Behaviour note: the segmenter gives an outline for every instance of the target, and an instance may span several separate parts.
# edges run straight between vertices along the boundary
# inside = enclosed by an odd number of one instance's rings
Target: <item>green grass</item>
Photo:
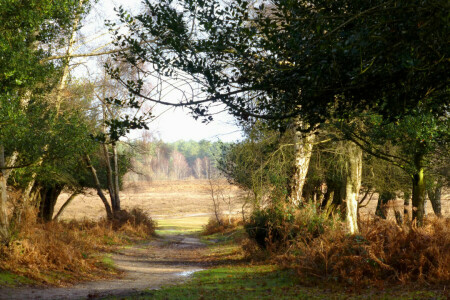
[[[14,287],[26,284],[32,284],[33,282],[32,280],[23,276],[18,275],[7,272],[1,271],[0,274],[0,287]]]
[[[158,227],[155,232],[156,234],[161,235],[169,235],[190,234],[194,234],[199,233],[203,230],[203,226],[207,223],[207,217],[184,217],[182,218],[176,218],[170,219],[158,220]]]
[[[383,299],[387,300],[400,299],[448,299],[443,291],[430,291],[430,288],[414,289],[410,286],[403,287],[399,286],[383,289],[371,287],[363,289],[356,289],[350,286],[329,283],[325,284],[307,285],[301,283],[297,274],[291,270],[281,270],[275,265],[268,264],[264,265],[252,265],[248,262],[240,260],[236,250],[240,248],[238,242],[244,236],[244,230],[240,228],[233,232],[212,234],[208,236],[201,236],[202,241],[206,243],[216,263],[225,262],[225,266],[213,268],[195,273],[183,284],[165,286],[158,290],[152,290],[126,297],[112,297],[106,299],[278,299],[375,299]],[[235,262],[231,262],[233,258],[237,258]]]
[[[108,255],[105,255],[101,258],[100,262],[104,268],[111,270],[115,270],[115,264],[111,256],[111,254],[106,254]]]
[[[109,299],[224,299],[346,299],[447,299],[443,293],[431,291],[412,291],[392,289],[380,290],[374,288],[358,291],[354,291],[347,287],[335,287],[328,285],[321,287],[306,286],[299,284],[297,276],[293,271],[277,269],[274,265],[261,265],[259,266],[231,266],[212,269],[199,272],[193,275],[191,280],[179,285],[166,286],[159,290],[152,290],[132,296]]]

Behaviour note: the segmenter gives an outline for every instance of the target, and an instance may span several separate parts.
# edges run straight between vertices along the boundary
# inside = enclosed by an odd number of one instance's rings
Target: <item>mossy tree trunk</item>
[[[421,153],[417,153],[414,158],[415,169],[415,173],[412,177],[412,187],[413,185],[412,194],[412,222],[416,221],[417,226],[422,226],[424,218],[424,207],[426,194],[426,190],[424,174],[424,155]]]
[[[443,185],[442,180],[437,180],[437,181],[434,185],[427,189],[428,198],[429,198],[432,205],[433,210],[436,216],[441,217],[442,217],[442,208],[441,203],[442,191]]]

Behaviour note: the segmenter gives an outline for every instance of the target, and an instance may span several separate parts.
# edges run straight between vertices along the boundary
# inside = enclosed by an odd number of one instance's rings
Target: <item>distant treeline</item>
[[[217,166],[217,161],[221,155],[225,144],[221,142],[211,142],[206,140],[196,141],[191,140],[189,141],[180,140],[173,143],[168,143],[161,141],[144,141],[140,140],[130,144],[131,149],[133,154],[131,159],[132,169],[126,176],[125,180],[130,182],[145,181],[156,179],[206,179],[220,176]]]

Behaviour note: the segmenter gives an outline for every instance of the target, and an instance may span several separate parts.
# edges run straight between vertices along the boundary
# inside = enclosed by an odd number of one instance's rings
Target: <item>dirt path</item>
[[[117,268],[125,272],[123,278],[114,280],[90,282],[73,286],[68,288],[36,288],[2,289],[0,293],[0,299],[93,299],[113,295],[121,296],[149,289],[157,289],[163,285],[180,283],[193,273],[206,267],[201,258],[206,246],[194,235],[169,235],[158,238],[148,243],[126,248],[111,256]]]

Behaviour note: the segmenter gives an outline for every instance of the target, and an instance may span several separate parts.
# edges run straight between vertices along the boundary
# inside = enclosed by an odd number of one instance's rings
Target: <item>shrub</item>
[[[293,214],[294,209],[286,204],[276,204],[267,208],[254,210],[250,217],[248,222],[244,226],[249,238],[253,239],[263,249],[269,249],[276,251],[286,246],[296,236],[296,232],[294,224],[295,218]]]
[[[236,229],[236,227],[242,224],[242,223],[241,219],[237,218],[226,218],[222,217],[219,222],[216,217],[211,217],[208,221],[208,222],[204,227],[204,229],[202,233],[204,235],[209,235],[217,233],[222,233],[230,231]]]
[[[130,243],[131,239],[141,240],[147,238],[149,233],[154,233],[154,222],[139,209],[134,209],[129,212],[123,212],[120,219],[116,219],[111,222],[107,220],[101,220],[97,222],[85,220],[65,222],[61,221],[46,223],[36,221],[36,210],[24,210],[22,221],[9,245],[0,245],[0,269],[28,277],[40,282],[57,285],[67,282],[103,277],[116,271],[104,267],[99,261],[98,252],[109,251],[113,250],[112,246]]]
[[[432,283],[449,282],[450,278],[450,219],[432,219],[423,228],[405,227],[400,227],[391,221],[381,220],[374,220],[366,221],[361,227],[361,233],[357,235],[348,235],[343,227],[327,228],[322,235],[309,239],[299,238],[295,246],[291,248],[289,256],[280,257],[279,262],[290,267],[294,266],[300,274],[313,276],[321,279],[336,280],[353,284],[384,281],[405,283],[412,281],[424,281]]]
[[[127,225],[131,225],[133,230],[139,230],[148,235],[154,235],[156,227],[156,222],[151,219],[146,212],[145,212],[140,208],[135,207],[130,210],[131,211],[123,210],[115,213],[114,217],[112,221],[113,229],[117,230],[124,229]]]

